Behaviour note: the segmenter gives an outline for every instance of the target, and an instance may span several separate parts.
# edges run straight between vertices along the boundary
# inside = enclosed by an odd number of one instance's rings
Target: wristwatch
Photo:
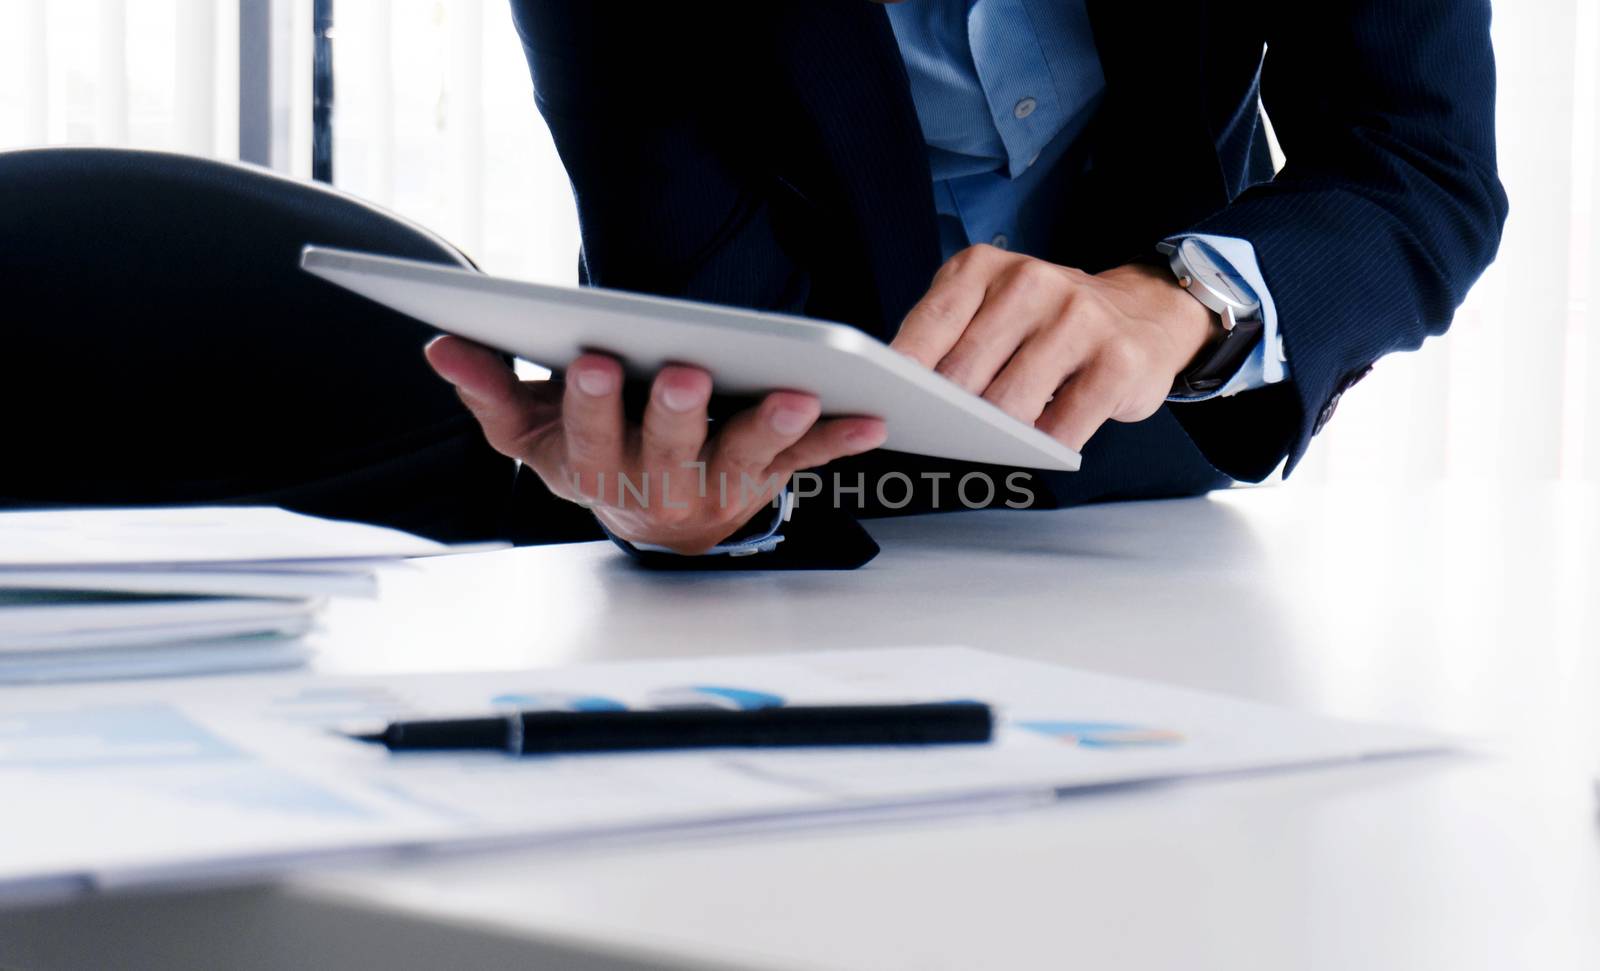
[[[1166,258],[1179,286],[1222,319],[1222,335],[1208,345],[1190,366],[1175,379],[1171,393],[1175,397],[1208,395],[1223,387],[1237,371],[1261,338],[1263,327],[1261,299],[1254,289],[1215,248],[1201,238],[1188,237],[1176,241],[1159,243],[1156,250]]]

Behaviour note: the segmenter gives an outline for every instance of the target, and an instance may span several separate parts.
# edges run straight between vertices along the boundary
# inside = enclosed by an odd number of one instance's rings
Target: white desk
[[[1455,486],[1393,496],[1381,488],[1321,490],[1292,486],[1194,501],[1101,507],[1042,514],[972,514],[874,524],[885,553],[859,574],[650,575],[636,571],[605,545],[534,549],[439,561],[388,577],[381,603],[341,603],[333,613],[322,668],[357,672],[508,668],[600,659],[953,642],[1353,717],[1423,725],[1488,738],[1503,755],[1402,761],[1074,797],[1050,809],[888,826],[454,859],[309,875],[283,885],[121,899],[0,914],[0,967],[124,967],[669,967],[913,969],[1001,968],[1526,969],[1600,969],[1600,831],[1594,781],[1600,766],[1600,495],[1594,488]]]

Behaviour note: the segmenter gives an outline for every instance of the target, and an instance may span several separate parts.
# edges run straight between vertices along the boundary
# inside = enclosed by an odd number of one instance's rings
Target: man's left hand
[[[1178,286],[1165,268],[1131,264],[1096,275],[980,244],[957,253],[940,269],[927,293],[908,315],[890,346],[1078,450],[1106,420],[1136,422],[1154,415],[1166,398],[1177,375],[1187,368],[1220,327],[1214,314]]]

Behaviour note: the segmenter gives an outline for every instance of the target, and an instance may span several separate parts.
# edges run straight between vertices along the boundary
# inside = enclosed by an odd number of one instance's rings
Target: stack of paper
[[[452,552],[453,548],[395,530],[299,515],[270,507],[29,511],[0,514],[0,682],[127,677],[281,667],[302,663],[307,653],[304,640],[327,596],[371,596],[377,567],[398,558]]]

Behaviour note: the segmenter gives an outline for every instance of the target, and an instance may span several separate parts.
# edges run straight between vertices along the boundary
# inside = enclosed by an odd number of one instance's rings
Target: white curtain
[[[1390,357],[1350,393],[1290,484],[1367,479],[1415,484],[1445,478],[1600,479],[1600,209],[1600,0],[1521,0],[1496,4],[1501,169],[1513,206],[1499,260],[1476,289],[1448,336],[1415,353]],[[579,233],[567,181],[534,107],[525,65],[505,0],[339,0],[336,9],[335,183],[398,211],[452,239],[491,272],[561,283],[573,282]],[[237,1],[233,0],[0,0],[0,148],[47,143],[125,144],[237,157]],[[279,0],[292,5],[291,172],[309,175],[310,0]]]
[[[1415,354],[1389,356],[1341,402],[1338,414],[1290,482],[1360,479],[1415,481],[1462,477],[1513,480],[1600,477],[1600,226],[1595,207],[1600,175],[1597,53],[1600,49],[1600,3],[1595,0],[1519,0],[1495,4],[1494,36],[1499,72],[1498,128],[1501,174],[1512,204],[1500,256],[1468,300],[1448,335]]]
[[[577,217],[564,170],[534,105],[527,68],[506,0],[396,0],[390,3],[340,1],[335,7],[335,184],[411,216],[456,243],[488,271],[565,285],[575,282],[579,241]]]
[[[0,149],[49,144],[125,146],[179,151],[216,157],[237,158],[238,137],[238,0],[0,0]]]

